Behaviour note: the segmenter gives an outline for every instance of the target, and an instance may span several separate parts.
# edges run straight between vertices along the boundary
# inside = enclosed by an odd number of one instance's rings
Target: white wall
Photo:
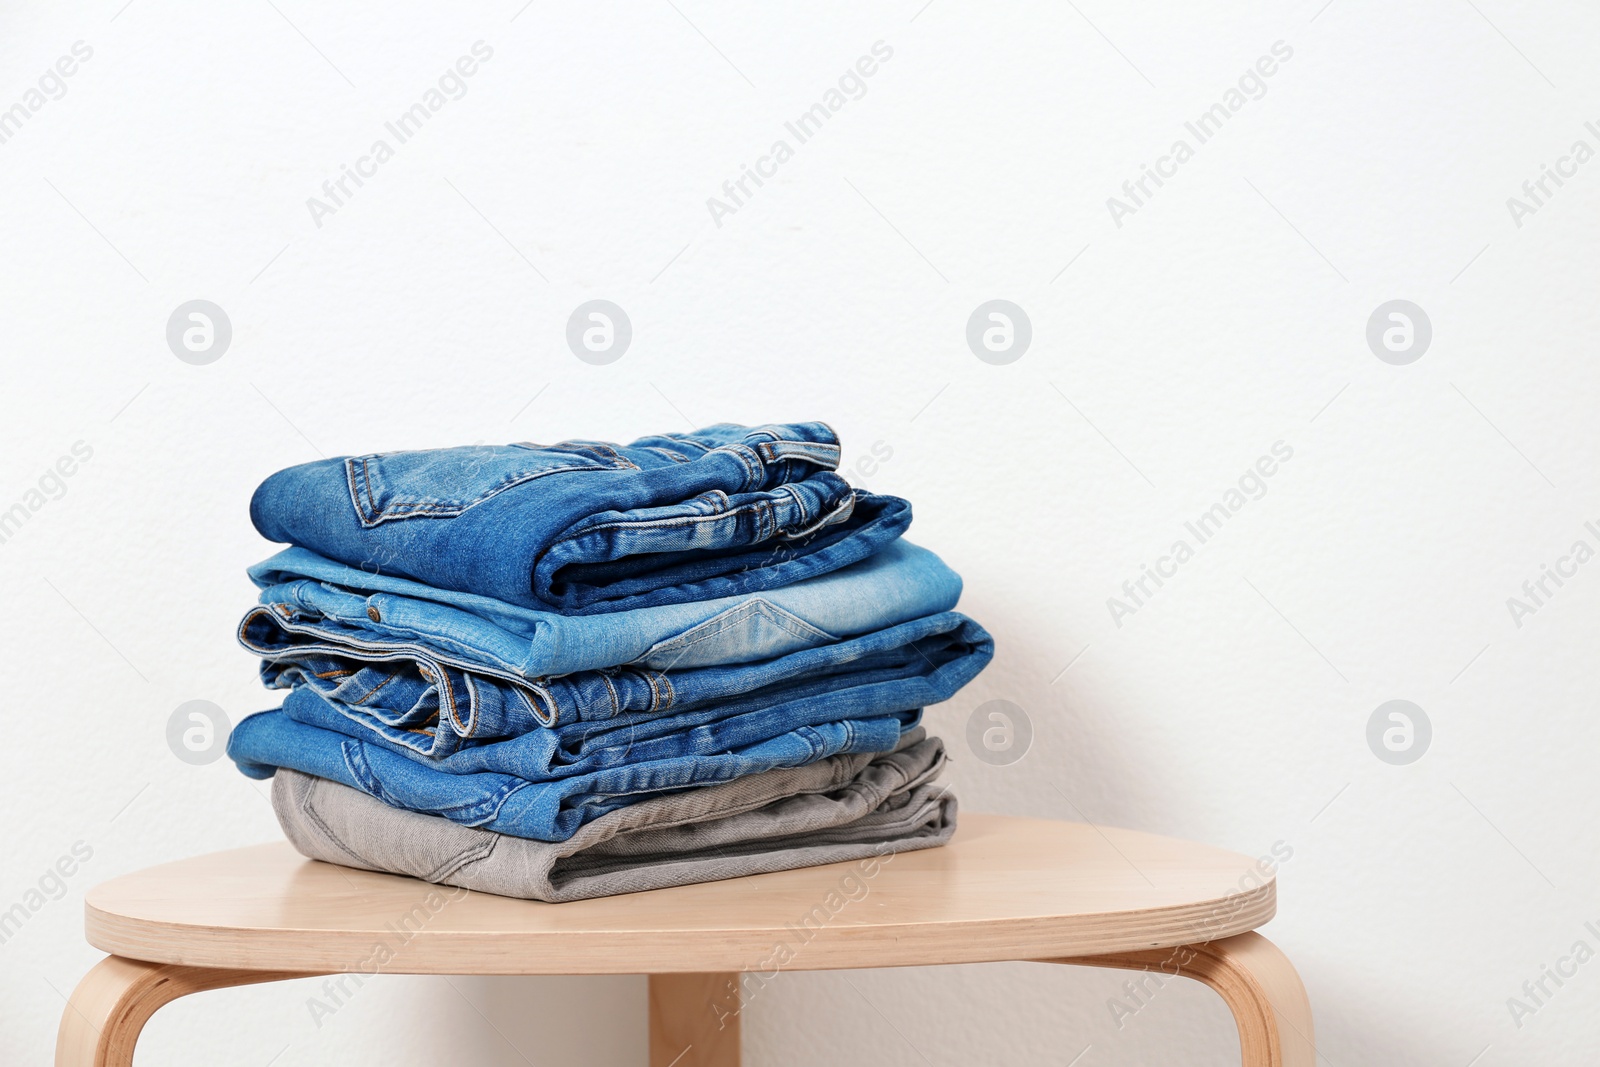
[[[91,883],[160,861],[278,837],[264,790],[222,762],[190,767],[168,751],[165,724],[182,701],[213,700],[234,720],[269,704],[231,630],[252,595],[242,569],[268,551],[246,521],[248,493],[271,470],[326,454],[492,440],[622,437],[716,421],[831,420],[852,463],[880,441],[894,454],[866,484],[915,501],[914,540],[939,550],[967,579],[964,608],[994,631],[1000,652],[982,679],[929,717],[963,756],[953,771],[966,808],[1076,818],[1193,838],[1255,855],[1287,845],[1273,936],[1305,975],[1328,1064],[1518,1064],[1586,1062],[1600,1015],[1600,964],[1587,964],[1519,1027],[1506,1002],[1599,923],[1594,642],[1600,637],[1600,563],[1589,563],[1518,626],[1506,602],[1599,520],[1595,286],[1600,162],[1589,162],[1517,226],[1506,200],[1581,139],[1600,149],[1600,10],[1576,3],[1028,4],[928,3],[737,6],[700,0],[594,5],[362,5],[360,13],[290,0],[234,5],[110,1],[10,8],[0,19],[0,109],[18,101],[79,40],[94,53],[0,148],[1,510],[82,440],[93,454],[0,550],[0,668],[13,741],[0,749],[0,905],[43,903],[0,949],[0,1060],[45,1062],[64,995],[98,955],[81,940],[81,896]],[[1124,975],[1015,965],[789,976],[750,1010],[746,1046],[751,1063],[1225,1064],[1238,1053],[1221,1003],[1202,989],[1172,987],[1118,1029],[1108,1005]],[[305,1005],[313,985],[222,991],[168,1008],[147,1031],[144,1063],[643,1063],[643,979],[494,980],[388,977],[317,1028]],[[1119,228],[1105,203],[1198,117],[1280,40],[1294,53],[1225,127]],[[716,223],[705,203],[880,40],[893,58],[740,209]],[[1114,621],[1106,603],[1279,440],[1294,457],[1136,613]],[[305,203],[481,39],[493,58],[320,227]],[[1020,763],[991,767],[965,752],[968,714],[996,697],[1023,707],[1037,735]],[[635,338],[619,362],[589,366],[565,348],[567,316],[594,297],[624,306]],[[1026,309],[1034,341],[1012,365],[981,363],[963,337],[972,309],[1000,297]],[[1368,750],[1367,718],[1391,698],[1425,708],[1434,738],[1420,762],[1393,767]],[[226,309],[232,346],[209,366],[175,359],[163,332],[174,308],[201,297]],[[1367,317],[1392,298],[1425,308],[1434,340],[1418,362],[1391,366],[1366,346]],[[55,901],[27,894],[77,842],[89,853]]]

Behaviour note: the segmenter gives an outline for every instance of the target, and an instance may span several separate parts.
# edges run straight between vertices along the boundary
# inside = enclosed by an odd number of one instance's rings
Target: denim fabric
[[[591,441],[463,447],[336,458],[300,465],[269,476],[252,497],[251,520],[267,539],[299,545],[348,565],[528,607],[582,615],[770,590],[862,560],[901,534],[910,522],[910,504],[902,499],[855,491],[835,472],[840,450],[834,432],[822,422],[751,427],[720,424],[692,433],[645,437],[626,447]]]
[[[625,748],[594,769],[539,782],[500,770],[458,766],[453,773],[332,730],[298,721],[281,709],[252,715],[236,725],[228,741],[228,754],[248,777],[266,778],[281,766],[356,788],[393,807],[440,815],[457,823],[547,842],[567,841],[583,824],[638,801],[692,787],[723,782],[777,768],[803,766],[840,753],[887,752],[896,748],[903,732],[917,726],[921,709],[864,719],[841,718],[798,727],[749,745],[727,747],[694,730],[690,740],[708,742],[693,754],[654,759],[631,759]],[[349,722],[313,691],[303,688],[292,692],[284,704],[312,719],[319,704],[332,722]],[[506,749],[517,741],[458,752],[451,761]],[[538,731],[527,738],[550,737],[554,731]],[[479,759],[482,765],[503,762]]]
[[[374,717],[353,715],[349,703],[329,701],[309,685],[295,687],[281,709],[291,719],[371,743],[447,773],[498,772],[534,782],[638,763],[695,762],[710,755],[758,744],[804,728],[817,728],[847,720],[872,720],[947,700],[992,659],[992,642],[984,630],[954,612],[906,626],[934,631],[918,642],[863,655],[864,668],[829,677],[811,677],[803,668],[754,665],[790,675],[775,685],[733,698],[711,700],[671,714],[635,712],[525,732],[512,737],[457,742],[454,731],[435,731],[445,742],[436,758],[421,754],[416,743],[387,729]],[[825,657],[832,648],[796,654],[807,657]],[[873,642],[877,634],[858,641]]]
[[[509,896],[555,902],[619,894],[888,854],[942,845],[955,830],[955,798],[933,783],[945,762],[942,742],[921,738],[921,729],[908,732],[908,743],[892,754],[836,756],[802,768],[773,770],[730,782],[646,800],[595,819],[562,843],[539,842],[459,825],[443,818],[393,808],[346,786],[285,769],[274,776],[273,805],[285,834],[301,853],[311,858]]]
[[[659,670],[757,661],[953,609],[961,592],[961,579],[932,552],[897,540],[867,559],[834,572],[773,590],[711,600],[576,617],[514,606],[493,599],[431,588],[403,578],[373,574],[329,560],[301,548],[290,548],[249,569],[261,590],[260,604],[240,626],[245,647],[291,642],[430,659],[442,665],[513,679],[528,679],[633,664]],[[276,617],[262,619],[264,608]]]
[[[542,727],[556,727],[547,750],[576,754],[623,730],[633,745],[708,722],[806,700],[847,699],[868,687],[902,680],[931,679],[930,686],[905,698],[908,707],[944,699],[992,657],[992,639],[974,622],[952,611],[881,629],[863,636],[754,663],[668,671],[635,666],[582,672],[531,683],[456,669],[435,659],[286,642],[289,632],[268,624],[278,617],[263,608],[254,624],[248,616],[240,640],[264,658],[263,677],[270,688],[306,687],[316,691],[349,720],[341,729],[363,739],[368,731],[396,747],[431,758],[442,758],[469,746],[519,736]]]

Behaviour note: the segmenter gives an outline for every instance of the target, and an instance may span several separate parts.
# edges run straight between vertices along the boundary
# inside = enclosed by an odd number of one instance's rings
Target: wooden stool
[[[994,815],[963,815],[957,835],[945,848],[553,906],[306,861],[283,842],[227,851],[143,870],[97,886],[86,897],[86,938],[110,955],[78,984],[59,1026],[56,1067],[130,1067],[141,1027],[162,1004],[197,991],[316,975],[391,973],[469,975],[649,974],[651,1067],[735,1067],[739,1061],[741,1004],[786,971],[1024,960],[1161,972],[1201,980],[1219,993],[1236,1017],[1245,1067],[1314,1067],[1311,1013],[1301,981],[1283,953],[1253,930],[1275,913],[1275,884],[1270,871],[1235,853],[1132,831]]]

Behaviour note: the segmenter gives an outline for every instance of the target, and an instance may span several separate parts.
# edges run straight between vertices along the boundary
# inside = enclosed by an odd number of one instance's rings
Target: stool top
[[[96,886],[86,895],[86,938],[103,951],[138,960],[263,970],[470,974],[662,973],[797,970],[941,964],[1093,955],[1205,942],[1255,929],[1275,914],[1273,872],[1244,856],[1207,846],[1134,831],[1056,821],[989,815],[963,815],[954,840],[942,848],[552,906],[306,860],[284,842],[220,852],[145,869]]]

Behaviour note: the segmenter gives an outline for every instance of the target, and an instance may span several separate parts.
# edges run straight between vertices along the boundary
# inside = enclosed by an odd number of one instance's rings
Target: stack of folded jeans
[[[991,637],[954,610],[961,580],[933,554],[899,539],[911,520],[908,501],[854,489],[835,473],[840,446],[826,424],[722,425],[615,445],[592,441],[464,447],[323,460],[280,471],[257,488],[250,510],[259,532],[290,547],[249,570],[262,593],[239,627],[240,643],[261,658],[263,681],[288,693],[280,708],[248,717],[234,729],[227,751],[247,776],[275,776],[273,803],[289,840],[309,857],[513,896],[557,902],[939,846],[954,832],[955,799],[935,781],[945,761],[943,745],[919,727],[923,707],[951,697],[992,658]]]

